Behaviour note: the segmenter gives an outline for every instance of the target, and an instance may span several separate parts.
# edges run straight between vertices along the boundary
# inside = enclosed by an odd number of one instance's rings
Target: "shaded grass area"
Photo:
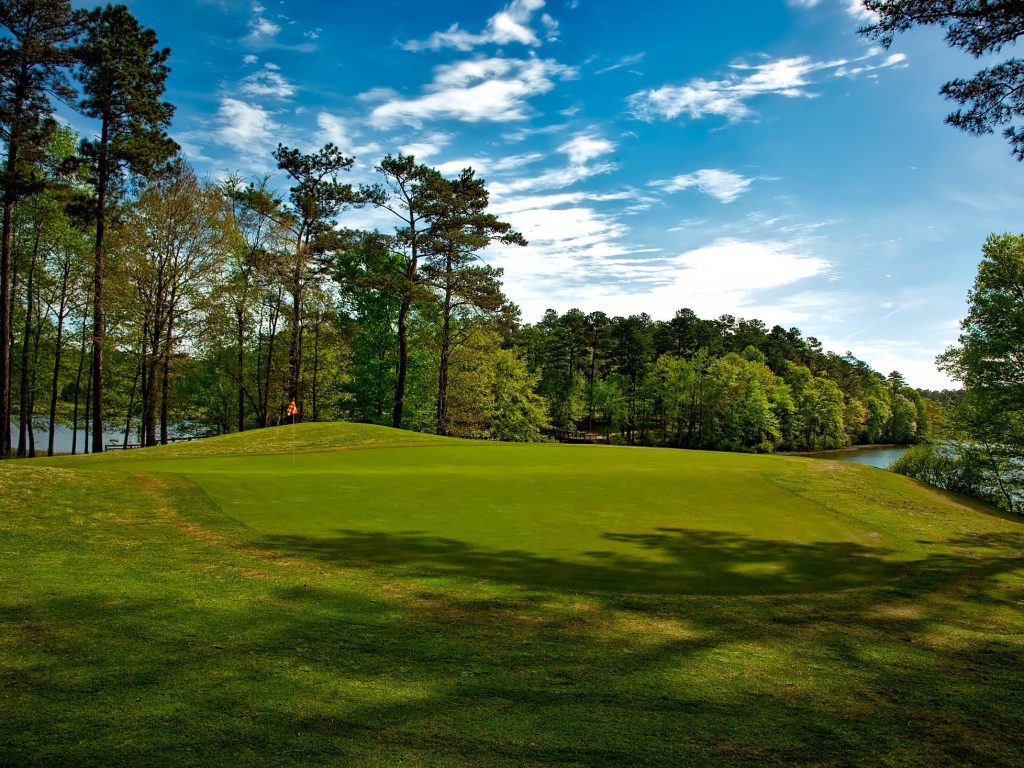
[[[477,476],[458,451],[431,458],[423,448],[345,453],[340,467],[312,454],[306,467],[233,466],[112,462],[4,465],[0,473],[0,765],[793,765],[1019,765],[1024,755],[1024,560],[1023,526],[879,470],[824,462],[672,452],[540,447],[542,458],[514,451],[475,458]],[[418,483],[447,464],[476,490],[448,494],[448,510],[410,511],[412,502],[437,490]],[[388,522],[384,505],[362,517],[338,487],[372,485],[374,471],[391,478],[394,512]],[[506,486],[481,487],[501,469],[538,500],[535,509],[501,513]],[[588,465],[605,492],[560,508],[561,495],[585,479]],[[717,504],[672,504],[679,476]],[[668,497],[659,507],[635,485],[641,472]],[[306,487],[302,503],[281,505],[290,483]],[[747,490],[747,515],[731,506],[738,485]],[[471,497],[491,524],[472,525]],[[529,524],[537,518],[547,526],[546,537]]]

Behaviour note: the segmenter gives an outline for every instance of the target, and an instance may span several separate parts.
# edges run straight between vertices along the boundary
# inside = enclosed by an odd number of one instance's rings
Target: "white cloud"
[[[436,133],[425,137],[418,141],[409,143],[400,147],[400,151],[404,154],[413,156],[421,161],[429,157],[435,156],[451,141],[451,135],[442,133]]]
[[[885,339],[857,342],[834,341],[827,336],[818,338],[825,349],[841,354],[849,351],[856,357],[867,362],[875,370],[885,376],[896,369],[902,373],[910,386],[928,389],[959,389],[961,385],[946,374],[938,370],[935,364],[935,350],[931,345],[915,341]]]
[[[527,99],[553,90],[555,79],[564,79],[575,76],[575,70],[554,61],[535,58],[524,59],[487,58],[436,67],[433,81],[421,96],[406,99],[378,90],[363,94],[364,101],[383,96],[390,99],[373,109],[369,121],[378,128],[388,128],[400,122],[418,128],[425,119],[454,119],[466,122],[499,122],[523,120],[527,118]]]
[[[815,315],[817,304],[776,295],[807,280],[825,275],[831,264],[791,243],[722,238],[672,257],[652,249],[626,245],[627,227],[582,205],[564,208],[535,207],[501,215],[526,235],[529,248],[498,250],[495,265],[506,267],[506,288],[510,298],[522,307],[526,321],[537,320],[548,307],[561,311],[574,307],[623,315],[646,312],[656,319],[668,319],[680,308],[689,307],[702,317],[714,317],[723,313],[760,318],[771,324],[792,325]]]
[[[256,98],[268,97],[280,99],[290,98],[295,92],[294,86],[276,71],[278,67],[268,63],[263,69],[250,75],[243,79],[238,89],[240,93]]]
[[[559,151],[567,155],[571,164],[576,165],[581,165],[591,160],[614,151],[616,145],[608,139],[590,134],[579,134],[559,147]]]
[[[248,54],[243,57],[243,63],[247,65],[252,65],[258,62],[258,57],[252,54]]]
[[[701,192],[723,203],[730,203],[746,192],[755,179],[731,172],[718,169],[701,169],[692,173],[679,175],[669,180],[651,182],[651,186],[658,187],[669,193],[684,190],[695,187]]]
[[[841,3],[846,13],[857,21],[872,23],[877,21],[878,17],[876,13],[864,7],[862,0],[836,0]],[[791,7],[802,8],[808,9],[817,7],[821,4],[821,0],[787,0],[787,4]]]
[[[853,77],[863,73],[885,68],[905,68],[906,54],[900,53],[895,53],[890,55],[879,64],[864,64],[859,66],[849,67],[844,66],[836,69],[834,73],[836,77]]]
[[[257,106],[226,96],[221,102],[216,116],[220,126],[216,133],[217,140],[245,154],[259,154],[275,144],[278,138],[279,127],[271,117],[271,113]]]
[[[593,74],[599,75],[638,63],[643,60],[646,54],[642,52],[641,53],[625,56],[615,63],[598,70]]]
[[[267,38],[275,36],[281,29],[279,25],[262,17],[258,17],[250,21],[249,25],[250,29],[250,37],[255,40],[262,38]]]
[[[879,18],[876,12],[866,9],[861,0],[845,0],[845,10],[851,17],[858,21],[869,23],[877,22]]]
[[[555,42],[558,40],[559,22],[546,13],[541,16],[541,20],[545,30],[545,40],[548,42]]]
[[[571,165],[567,167],[551,169],[541,173],[506,182],[494,182],[488,186],[494,199],[504,198],[510,195],[530,191],[560,189],[571,186],[594,176],[604,174],[615,170],[616,166],[611,163],[601,163],[594,165]]]
[[[681,86],[668,85],[631,94],[627,100],[632,114],[640,120],[673,119],[683,114],[695,120],[712,115],[725,117],[732,123],[751,116],[752,112],[748,102],[757,97],[771,95],[793,98],[812,98],[818,95],[808,88],[813,85],[812,76],[818,72],[831,70],[836,75],[852,77],[865,69],[848,66],[880,55],[876,48],[865,55],[851,60],[815,61],[806,56],[785,58],[754,65],[738,63],[730,66],[734,72],[719,80],[695,79]],[[902,55],[898,54],[871,68],[875,69],[893,66],[903,61]]]
[[[352,132],[344,118],[322,111],[317,114],[317,125],[319,129],[315,141],[320,145],[330,142],[339,148],[344,154],[359,157],[366,154],[374,155],[380,152],[380,146],[376,143],[359,145],[354,138]]]
[[[541,46],[541,42],[537,34],[530,26],[534,13],[545,6],[544,0],[513,0],[489,20],[483,32],[474,34],[460,28],[458,23],[453,23],[446,31],[433,33],[426,41],[409,41],[403,44],[403,48],[410,51],[437,50],[444,48],[453,48],[463,51],[469,51],[478,46],[486,44],[505,45],[511,43],[517,43],[533,47]],[[544,14],[541,19],[548,42],[557,38],[558,23],[550,15]]]
[[[559,189],[574,185],[586,179],[613,171],[618,166],[609,162],[589,163],[613,151],[616,145],[612,141],[590,133],[577,135],[559,146],[558,151],[567,156],[569,163],[566,167],[555,167],[542,172],[507,181],[494,182],[490,186],[491,195],[496,199],[503,199],[512,195],[530,191]]]
[[[543,158],[541,153],[524,153],[496,159],[488,157],[465,158],[452,160],[436,165],[435,168],[443,174],[452,174],[457,173],[466,168],[473,168],[480,175],[505,172],[511,170],[518,170]]]

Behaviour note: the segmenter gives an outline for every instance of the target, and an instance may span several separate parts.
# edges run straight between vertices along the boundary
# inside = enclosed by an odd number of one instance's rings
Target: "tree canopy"
[[[977,59],[998,54],[1006,47],[1015,43],[1024,32],[1024,3],[1019,0],[864,0],[863,6],[877,15],[877,22],[860,29],[862,34],[889,48],[896,35],[918,26],[937,26],[945,29],[945,39],[950,46],[964,51]],[[972,77],[954,79],[942,85],[941,94],[961,107],[946,117],[946,122],[973,135],[991,134],[1000,126],[1018,162],[1024,160],[1024,76],[1024,60],[1014,57],[980,69]]]

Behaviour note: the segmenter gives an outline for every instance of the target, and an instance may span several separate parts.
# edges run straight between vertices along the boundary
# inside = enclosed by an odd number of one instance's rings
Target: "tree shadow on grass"
[[[275,538],[263,546],[320,563],[321,569],[278,569],[273,580],[252,582],[216,570],[217,601],[195,601],[193,580],[171,581],[151,598],[111,601],[99,584],[92,595],[42,596],[32,604],[6,605],[0,620],[20,632],[18,665],[0,669],[13,718],[0,728],[0,765],[275,765],[344,764],[375,765],[860,765],[1017,764],[1024,753],[1021,648],[1006,634],[1021,610],[1023,536],[980,536],[953,540],[917,560],[892,561],[889,551],[858,546],[767,541],[730,533],[662,529],[646,534],[608,534],[609,549],[574,563],[413,533],[387,534],[346,531],[330,539]],[[978,622],[1001,612],[1000,622],[986,629]]]
[[[759,539],[734,533],[661,527],[650,534],[607,533],[602,537],[614,545],[606,550],[586,552],[579,560],[558,559],[521,550],[496,550],[457,540],[418,532],[388,533],[340,529],[333,537],[274,536],[259,543],[265,549],[290,553],[342,567],[385,568],[399,575],[430,578],[455,576],[490,581],[531,589],[564,592],[633,593],[657,595],[771,595],[840,590],[885,583],[899,577],[903,566],[885,549],[844,542],[802,544],[785,541]]]

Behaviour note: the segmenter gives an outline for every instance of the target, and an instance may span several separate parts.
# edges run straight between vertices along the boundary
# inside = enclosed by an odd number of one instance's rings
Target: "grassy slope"
[[[123,454],[0,465],[0,765],[286,765],[619,764],[1019,764],[1024,757],[1024,560],[1024,526],[869,467],[792,458],[554,445],[532,446],[467,443],[355,425],[304,425]]]

